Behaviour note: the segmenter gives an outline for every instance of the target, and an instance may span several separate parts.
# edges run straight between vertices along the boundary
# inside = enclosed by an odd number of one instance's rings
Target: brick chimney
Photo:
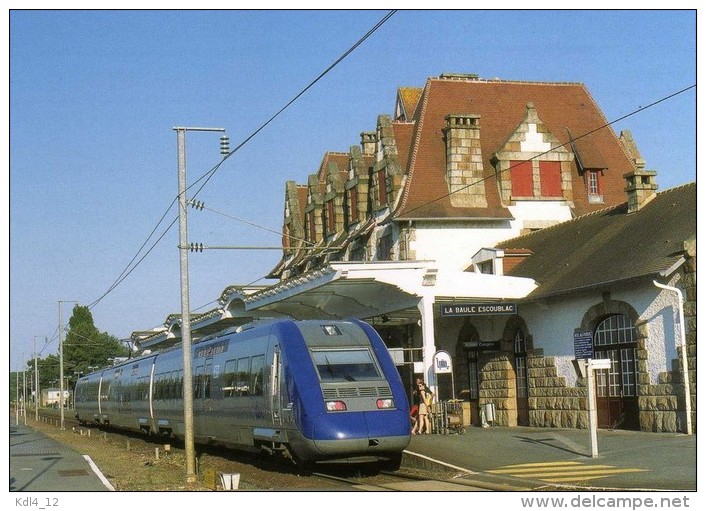
[[[623,175],[627,183],[625,190],[628,198],[628,214],[637,212],[655,197],[658,186],[654,181],[657,171],[643,171],[644,163],[638,162],[636,170]]]
[[[485,184],[483,178],[483,163],[480,140],[480,115],[474,114],[450,114],[445,117],[447,123],[444,131],[446,146],[446,179],[449,189],[452,206],[461,207],[488,207],[485,192]]]
[[[377,136],[376,132],[372,131],[373,132],[361,132],[361,142],[362,150],[364,155],[374,155],[376,151],[376,146]]]

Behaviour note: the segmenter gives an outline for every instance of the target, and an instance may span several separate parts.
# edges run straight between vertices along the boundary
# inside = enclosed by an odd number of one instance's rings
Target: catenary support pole
[[[184,424],[186,467],[186,480],[190,483],[196,482],[194,437],[193,424],[193,390],[192,381],[191,332],[189,294],[188,243],[186,184],[186,154],[185,141],[186,129],[180,127],[177,131],[178,156],[179,222],[179,240],[181,295],[181,328],[183,359],[183,392]]]
[[[192,337],[190,317],[188,253],[189,249],[188,234],[187,207],[189,203],[186,196],[187,189],[186,154],[186,131],[225,132],[225,128],[191,127],[174,127],[173,130],[177,132],[178,180],[179,236],[181,296],[181,327],[184,375],[183,382],[184,433],[186,464],[186,482],[191,483],[197,482],[194,439],[194,425],[192,373]],[[227,153],[227,138],[224,134],[221,141],[221,154]]]

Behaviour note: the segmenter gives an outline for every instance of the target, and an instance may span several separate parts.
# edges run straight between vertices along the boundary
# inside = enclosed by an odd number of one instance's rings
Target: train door
[[[637,367],[636,354],[637,346],[636,331],[632,320],[627,316],[620,314],[610,316],[599,323],[594,334],[594,358],[611,359],[610,368],[596,371],[596,396],[598,423],[598,427],[602,428],[639,429],[639,410],[637,392]]]
[[[102,372],[99,378],[97,397],[97,402],[98,418],[101,423],[102,421],[102,416],[103,402],[104,400],[102,390],[103,392],[103,388],[104,378]]]
[[[272,423],[275,425],[282,425],[282,385],[281,370],[282,372],[281,355],[279,345],[275,345],[273,355],[271,370],[270,393],[270,405],[272,416]]]
[[[215,435],[213,431],[211,431],[210,420],[213,410],[213,403],[211,395],[212,391],[212,373],[213,361],[212,356],[204,359],[203,363],[199,363],[196,369],[194,381],[195,385],[194,394],[194,414],[196,427],[200,434],[206,437]]]

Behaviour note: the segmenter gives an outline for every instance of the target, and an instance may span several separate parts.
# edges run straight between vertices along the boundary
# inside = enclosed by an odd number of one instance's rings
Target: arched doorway
[[[633,321],[625,314],[613,314],[600,321],[594,330],[594,358],[611,359],[610,368],[596,371],[596,401],[599,428],[639,429],[639,410],[637,392],[637,362],[636,358],[637,344],[636,330]]]

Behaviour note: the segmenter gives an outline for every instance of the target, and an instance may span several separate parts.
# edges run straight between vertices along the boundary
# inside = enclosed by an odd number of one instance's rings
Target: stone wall
[[[542,349],[537,349],[527,356],[529,396],[529,413],[530,427],[554,427],[588,429],[588,395],[585,378],[579,379],[577,387],[567,387],[565,378],[558,376],[554,357],[544,357]]]
[[[517,426],[516,390],[514,372],[510,354],[501,353],[492,355],[484,355],[479,361],[479,369],[481,373],[479,388],[479,404],[481,408],[487,403],[493,403],[495,407],[495,424],[501,426]]]

